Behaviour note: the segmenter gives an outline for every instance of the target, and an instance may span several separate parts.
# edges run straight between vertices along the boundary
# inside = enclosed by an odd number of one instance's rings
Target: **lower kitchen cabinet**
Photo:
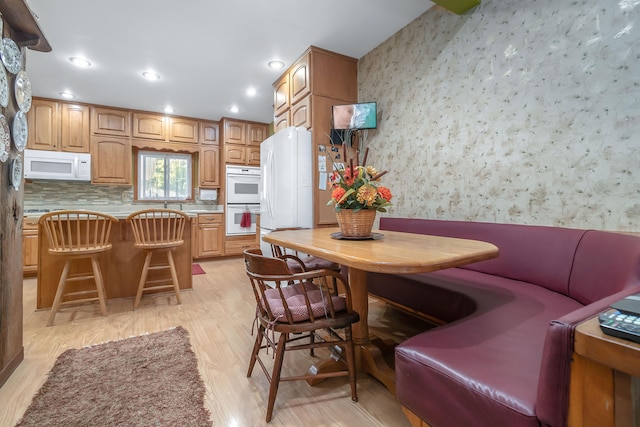
[[[259,244],[257,242],[255,233],[250,235],[242,236],[237,236],[227,237],[225,244],[225,255],[242,255],[245,249],[259,248]]]
[[[211,257],[216,256],[222,256],[224,246],[223,242],[224,236],[223,214],[198,214],[198,225],[197,240],[198,244],[197,251],[195,254],[197,258]]]
[[[23,218],[23,275],[34,275],[37,273],[38,261],[38,219],[33,219]]]

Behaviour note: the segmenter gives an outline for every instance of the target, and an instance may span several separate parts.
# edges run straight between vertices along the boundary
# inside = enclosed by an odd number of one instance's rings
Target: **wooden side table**
[[[631,427],[640,425],[640,345],[631,341],[605,335],[600,329],[597,316],[578,325],[575,332],[573,361],[571,371],[569,418],[569,427]]]

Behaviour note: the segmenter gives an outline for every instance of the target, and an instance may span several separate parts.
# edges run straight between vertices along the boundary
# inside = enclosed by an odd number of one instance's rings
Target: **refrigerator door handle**
[[[267,181],[269,189],[265,188],[265,196],[267,207],[267,211],[270,219],[274,219],[273,209],[271,201],[273,200],[274,194],[273,195],[274,179],[275,175],[274,170],[274,159],[273,161],[274,154],[274,150],[272,145],[268,151],[267,160],[268,169],[264,172],[269,174],[271,179],[268,179]]]

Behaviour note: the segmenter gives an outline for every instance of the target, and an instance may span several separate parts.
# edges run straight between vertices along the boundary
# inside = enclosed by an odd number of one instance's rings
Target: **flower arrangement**
[[[330,184],[332,188],[331,199],[327,205],[335,204],[335,211],[339,212],[344,209],[350,209],[357,211],[364,209],[386,212],[386,207],[391,206],[392,193],[388,188],[380,185],[380,178],[388,172],[378,172],[373,166],[365,166],[368,153],[367,147],[362,163],[359,162],[359,153],[356,149],[355,166],[353,157],[349,160],[349,167],[344,167],[344,163],[334,163],[334,171],[330,176]],[[343,159],[347,160],[346,144],[343,144]]]

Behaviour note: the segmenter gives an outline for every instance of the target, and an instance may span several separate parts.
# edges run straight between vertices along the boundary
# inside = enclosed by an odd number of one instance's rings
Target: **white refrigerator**
[[[270,244],[263,241],[262,237],[274,230],[290,228],[312,228],[313,220],[312,157],[312,148],[311,133],[303,128],[290,127],[279,131],[261,143],[260,152],[260,219],[261,249],[264,255],[271,255]]]

